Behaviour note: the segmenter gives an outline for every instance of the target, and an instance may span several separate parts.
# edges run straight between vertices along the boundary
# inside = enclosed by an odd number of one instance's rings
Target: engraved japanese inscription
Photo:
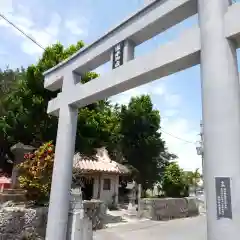
[[[232,214],[231,195],[231,183],[230,178],[226,177],[217,177],[215,178],[216,196],[216,200],[217,214],[217,218],[218,220],[224,218],[232,219]]]
[[[119,43],[115,46],[114,45],[113,52],[113,69],[114,69],[122,65],[123,63],[123,57],[124,45],[124,41],[123,41]]]

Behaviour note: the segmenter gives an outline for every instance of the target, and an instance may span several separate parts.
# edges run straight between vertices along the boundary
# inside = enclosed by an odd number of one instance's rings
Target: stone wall
[[[28,238],[22,238],[27,235],[32,235],[31,240],[44,239],[46,228],[48,208],[47,207],[35,208],[31,208],[21,207],[14,205],[16,206],[5,206],[0,209],[0,240],[22,240]],[[85,201],[83,202],[85,217],[89,217],[92,221],[92,225],[94,230],[103,228],[104,216],[106,213],[106,208],[102,201],[93,200],[91,201]]]
[[[140,202],[138,209],[138,217],[143,218],[148,218],[148,219],[160,221],[161,220],[168,220],[178,218],[183,218],[195,216],[199,215],[199,212],[197,200],[194,198],[188,197],[190,198],[166,198],[162,199],[158,198],[146,199],[141,199]]]
[[[36,239],[43,239],[43,236],[45,236],[48,209],[43,207],[44,208],[35,208],[37,209],[21,207],[13,206],[15,207],[5,207],[0,210],[0,240],[21,240],[25,237],[31,235],[33,240]]]

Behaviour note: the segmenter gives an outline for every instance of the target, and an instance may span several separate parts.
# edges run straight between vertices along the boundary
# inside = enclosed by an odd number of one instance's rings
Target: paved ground
[[[206,240],[206,229],[205,216],[202,215],[198,217],[185,219],[181,219],[163,222],[158,222],[147,220],[139,222],[125,224],[98,231],[94,233],[94,240],[147,240],[157,240],[161,239],[166,240]]]

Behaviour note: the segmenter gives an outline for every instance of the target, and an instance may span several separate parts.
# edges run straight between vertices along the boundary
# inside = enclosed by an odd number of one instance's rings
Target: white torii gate
[[[207,212],[208,240],[222,240],[239,238],[240,232],[240,97],[240,88],[237,68],[236,49],[240,44],[240,4],[231,4],[231,0],[157,0],[149,4],[103,36],[95,42],[53,68],[45,72],[45,88],[54,91],[62,88],[62,92],[54,99],[49,102],[48,113],[59,116],[55,158],[46,237],[47,240],[65,240],[68,216],[69,194],[72,172],[72,165],[75,143],[78,108],[99,100],[119,93],[201,63],[204,136],[204,154],[205,158],[204,171],[207,206]],[[199,17],[199,26],[189,30],[173,41],[156,49],[144,56],[134,59],[134,47],[197,13]],[[85,84],[79,83],[81,75],[111,60],[113,64],[113,70]]]

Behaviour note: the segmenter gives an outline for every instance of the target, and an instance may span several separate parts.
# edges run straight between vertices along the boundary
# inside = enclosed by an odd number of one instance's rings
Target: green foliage
[[[48,101],[56,96],[56,92],[51,92],[44,89],[44,82],[43,72],[56,65],[63,60],[69,57],[83,46],[83,42],[79,42],[75,45],[73,45],[66,49],[59,43],[47,48],[36,65],[32,65],[28,67],[23,78],[19,79],[15,84],[15,87],[11,89],[10,94],[6,97],[5,102],[8,111],[5,114],[0,120],[1,124],[0,125],[3,129],[4,137],[8,142],[13,143],[18,141],[36,146],[42,145],[41,143],[55,138],[56,134],[57,122],[56,118],[50,116],[46,113]]]
[[[19,173],[19,182],[21,188],[27,190],[27,194],[28,200],[33,200],[37,202],[37,204],[43,203],[48,201],[50,192],[52,175],[54,159],[54,147],[51,142],[44,144],[37,149],[34,153],[25,154],[24,158],[25,160],[24,162],[18,165]]]
[[[6,111],[0,117],[0,138],[3,143],[4,149],[0,152],[4,153],[9,152],[9,147],[17,142],[20,142],[38,147],[44,142],[51,140],[55,141],[57,128],[57,118],[47,114],[47,109],[48,101],[56,96],[58,92],[50,92],[44,88],[44,81],[43,72],[53,67],[73,54],[84,46],[83,42],[79,41],[76,45],[72,45],[65,49],[59,42],[46,49],[36,65],[31,65],[22,73],[17,72],[14,87],[9,87],[8,93],[4,99],[3,106]],[[112,149],[116,131],[114,126],[116,117],[112,113],[110,104],[106,100],[102,100],[79,110],[76,144],[76,150],[86,154],[92,154],[94,148],[103,146],[104,145]],[[81,80],[83,84],[99,76],[98,74],[91,72],[85,74]],[[8,83],[8,78],[5,77],[3,81]]]
[[[167,151],[164,143],[159,132],[160,124],[160,116],[158,111],[154,110],[149,96],[139,96],[141,97],[132,98],[128,106],[113,106],[105,99],[89,105],[79,110],[75,150],[87,155],[92,155],[96,149],[105,145],[112,159],[128,165],[136,177],[138,182],[142,184],[143,189],[151,188],[154,183],[158,181],[167,163],[160,156],[161,153],[168,159],[173,158]],[[47,114],[47,107],[49,100],[57,96],[57,92],[50,92],[44,88],[44,81],[43,72],[55,66],[62,61],[68,58],[84,46],[83,42],[79,41],[76,45],[72,45],[66,49],[59,43],[53,45],[45,50],[42,56],[36,64],[30,66],[25,70],[13,72],[1,74],[4,76],[1,81],[2,92],[6,93],[0,101],[3,110],[0,115],[0,126],[1,154],[6,155],[9,151],[11,145],[20,142],[38,147],[43,143],[52,140],[55,145],[57,126],[57,118]],[[93,79],[98,77],[98,73],[88,72],[80,79],[83,84]]]
[[[198,168],[196,170],[192,172],[193,171],[188,171],[184,173],[185,175],[185,180],[188,185],[192,187],[194,187],[195,192],[196,192],[198,185],[201,179],[201,175]]]
[[[7,67],[3,72],[0,68],[0,116],[3,116],[7,111],[6,107],[4,104],[5,100],[10,92],[12,88],[14,88],[16,82],[23,78],[24,74],[25,76],[25,71],[23,68],[14,70],[10,69]]]
[[[189,187],[185,180],[185,176],[183,171],[176,162],[171,162],[165,169],[163,177],[162,185],[162,189],[167,197],[183,197],[188,196],[188,189]]]
[[[119,120],[117,115],[112,110],[111,106],[108,106],[107,103],[100,102],[95,104],[95,106],[91,105],[86,107],[79,110],[77,130],[76,143],[76,150],[87,155],[90,155],[94,153],[95,149],[103,146],[107,147],[110,152],[116,147],[117,141]]]
[[[7,160],[10,155],[11,157],[11,153],[9,150],[9,145],[5,138],[4,137],[6,134],[7,130],[9,126],[10,125],[6,124],[5,117],[8,114],[9,104],[12,105],[7,100],[11,90],[16,88],[16,83],[24,78],[25,74],[25,70],[23,68],[14,70],[7,68],[4,71],[0,70],[0,169],[3,169],[5,173],[9,174],[10,176],[12,166]]]
[[[165,143],[161,138],[161,134],[159,133],[160,123],[160,116],[158,111],[153,110],[153,106],[150,97],[146,95],[147,96],[143,96],[132,98],[128,106],[122,106],[121,111],[120,118],[121,116],[120,132],[122,137],[121,142],[121,146],[124,158],[127,160],[128,164],[132,166],[136,177],[138,182],[142,184],[143,189],[145,190],[152,187],[155,182],[159,179],[159,174],[161,170],[162,164],[161,166],[162,160],[160,157],[161,153],[165,152]]]

